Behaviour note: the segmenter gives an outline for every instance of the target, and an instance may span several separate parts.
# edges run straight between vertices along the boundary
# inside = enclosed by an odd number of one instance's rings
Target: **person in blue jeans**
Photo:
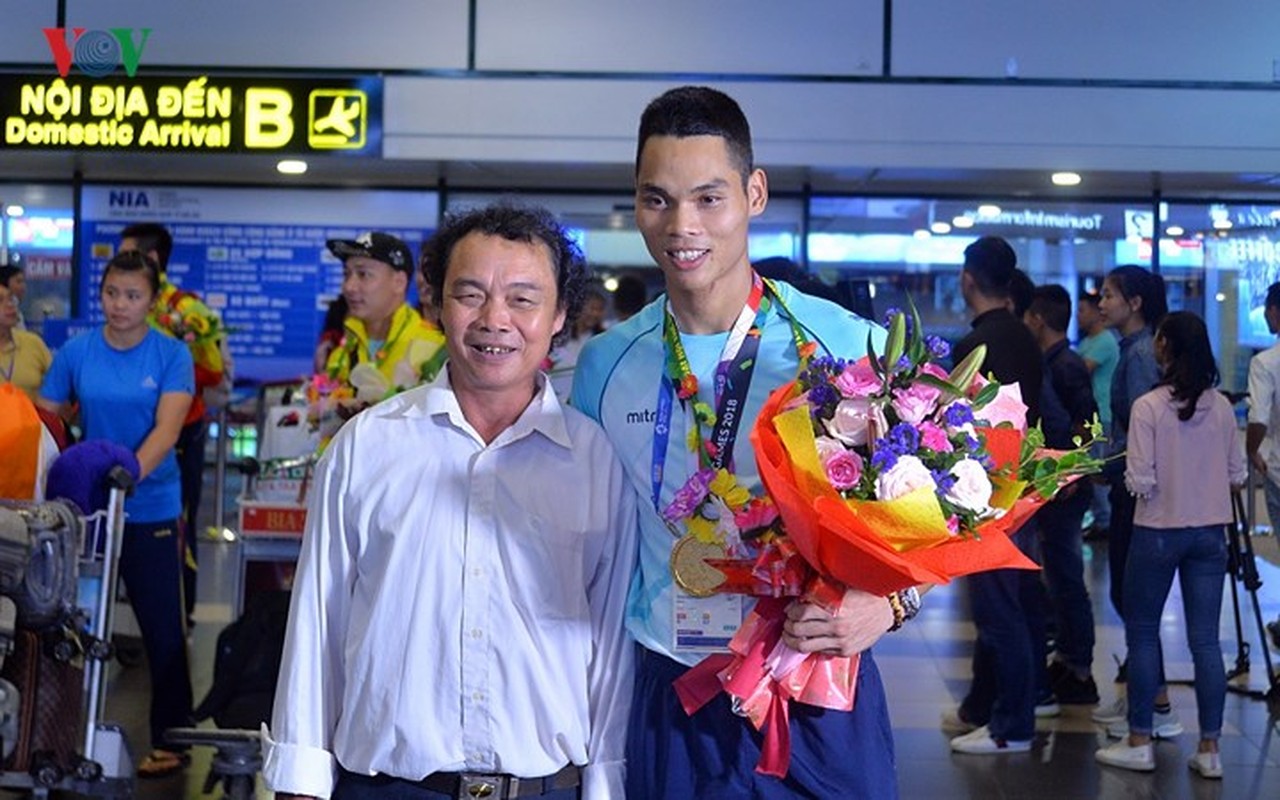
[[[1219,377],[1204,321],[1188,311],[1168,314],[1154,337],[1155,354],[1162,369],[1162,382],[1135,402],[1130,416],[1125,484],[1136,499],[1133,536],[1129,551],[1124,592],[1126,641],[1129,651],[1128,736],[1095,754],[1103,764],[1139,771],[1154,771],[1153,721],[1160,674],[1159,628],[1163,608],[1176,573],[1180,580],[1188,642],[1193,657],[1200,743],[1188,766],[1201,777],[1217,779],[1223,775],[1218,748],[1227,686],[1218,633],[1227,558],[1224,527],[1232,521],[1232,493],[1242,487],[1247,475],[1244,449],[1237,435],[1234,413],[1228,400],[1213,389]]]
[[[160,291],[159,270],[155,260],[135,251],[120,252],[106,266],[99,290],[106,323],[69,341],[55,356],[41,388],[41,404],[64,417],[78,401],[85,440],[106,439],[133,450],[139,463],[142,479],[125,504],[126,520],[119,569],[139,625],[149,664],[152,689],[150,727],[153,751],[138,766],[139,778],[157,777],[178,771],[188,762],[185,752],[162,743],[165,729],[191,725],[192,696],[182,595],[181,550],[178,521],[182,511],[180,475],[174,447],[193,396],[194,374],[192,358],[185,344],[151,329],[146,316]]]

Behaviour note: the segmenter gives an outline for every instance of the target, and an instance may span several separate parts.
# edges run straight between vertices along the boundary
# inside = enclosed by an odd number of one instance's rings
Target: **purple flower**
[[[877,447],[871,458],[872,466],[879,472],[883,473],[893,468],[896,464],[899,456],[891,450],[884,439],[877,439]]]
[[[916,453],[920,444],[920,433],[913,425],[906,423],[899,423],[890,430],[888,435],[884,440],[889,448],[899,455],[912,455]]]
[[[957,478],[949,470],[943,469],[934,469],[930,471],[937,486],[936,492],[940,496],[945,496],[952,488],[956,482]]]
[[[926,335],[925,340],[926,347],[930,356],[935,359],[945,359],[950,355],[951,349],[950,344],[940,337],[933,335]]]
[[[974,423],[974,419],[971,407],[966,403],[956,402],[948,406],[943,413],[943,422],[949,428],[959,428],[966,424]]]
[[[705,468],[693,474],[685,484],[676,493],[673,499],[663,512],[663,519],[671,524],[691,516],[706,498],[709,486],[716,473],[712,468]]]

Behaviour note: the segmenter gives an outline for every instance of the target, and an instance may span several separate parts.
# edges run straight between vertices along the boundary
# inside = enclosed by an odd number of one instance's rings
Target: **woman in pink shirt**
[[[1244,451],[1230,402],[1213,388],[1220,379],[1203,320],[1187,311],[1168,314],[1158,329],[1153,344],[1163,379],[1134,403],[1130,420],[1125,480],[1130,492],[1137,498],[1133,536],[1126,566],[1124,595],[1126,640],[1129,652],[1128,736],[1096,753],[1101,763],[1139,771],[1154,771],[1153,719],[1159,667],[1158,642],[1160,618],[1176,572],[1180,580],[1189,647],[1193,656],[1200,737],[1198,751],[1188,762],[1191,769],[1204,778],[1222,778],[1218,748],[1227,685],[1217,631],[1227,562],[1224,527],[1232,521],[1231,493],[1242,486],[1247,475]]]

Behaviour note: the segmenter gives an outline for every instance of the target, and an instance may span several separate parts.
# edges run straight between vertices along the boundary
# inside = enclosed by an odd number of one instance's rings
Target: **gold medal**
[[[726,576],[721,572],[706,564],[706,559],[723,559],[727,557],[726,549],[720,544],[703,542],[688,533],[678,540],[672,550],[670,560],[670,567],[675,583],[691,597],[707,597],[715,594],[718,587],[726,581]]]

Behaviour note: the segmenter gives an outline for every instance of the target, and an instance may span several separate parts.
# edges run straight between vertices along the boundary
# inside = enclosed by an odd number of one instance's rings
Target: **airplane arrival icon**
[[[308,141],[311,147],[318,149],[359,149],[365,147],[368,108],[366,92],[350,89],[317,89],[310,94],[310,122]]]

